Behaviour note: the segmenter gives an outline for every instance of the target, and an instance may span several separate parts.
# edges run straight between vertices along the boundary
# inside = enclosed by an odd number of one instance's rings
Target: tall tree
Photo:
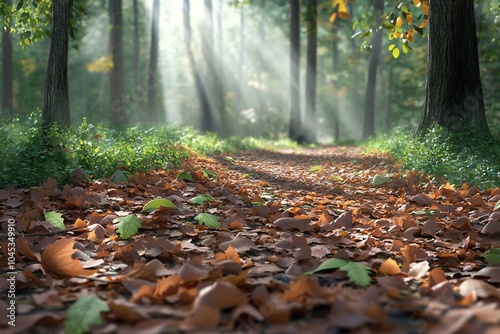
[[[306,92],[305,99],[306,97],[303,137],[306,142],[313,143],[317,142],[316,133],[316,94],[317,50],[317,0],[308,0],[307,9],[307,57],[306,80]]]
[[[458,131],[465,126],[475,127],[481,132],[489,133],[484,104],[479,68],[476,29],[474,17],[474,0],[448,1],[431,0],[429,4],[429,28],[426,97],[422,119],[417,131],[417,135],[423,135],[434,123],[451,131]]]
[[[225,99],[225,81],[224,60],[224,56],[223,35],[222,18],[224,0],[219,0],[218,3],[216,15],[217,35],[217,72],[219,80],[218,94],[219,96],[218,98],[220,106],[220,114],[221,118],[220,131],[219,131],[222,136],[226,135],[226,122]]]
[[[3,27],[2,34],[2,106],[1,104],[2,111],[3,116],[11,116],[13,112],[13,72],[12,49],[12,37],[10,32],[11,20]],[[12,6],[12,0],[4,0],[6,6]]]
[[[201,131],[209,131],[216,132],[216,126],[214,106],[214,82],[216,74],[214,63],[213,38],[213,19],[212,0],[204,0],[204,15],[202,25],[202,51],[205,62],[204,74],[202,77],[202,83],[204,88],[205,96],[201,103]]]
[[[198,100],[200,104],[200,109],[203,110],[203,106],[208,104],[208,100],[206,92],[202,82],[200,71],[196,62],[194,54],[192,47],[192,33],[190,21],[190,0],[184,0],[183,5],[183,16],[184,38],[185,47],[189,62],[189,66],[195,81],[195,86],[198,97]]]
[[[339,142],[340,138],[340,120],[339,97],[339,82],[338,78],[339,66],[339,57],[338,38],[338,28],[336,24],[332,23],[333,36],[332,43],[332,52],[333,56],[332,58],[333,62],[332,67],[333,84],[334,92],[332,96],[333,101],[332,102],[333,115],[334,129],[334,136],[335,142]]]
[[[116,126],[122,126],[126,124],[128,119],[126,103],[124,94],[125,90],[124,75],[123,39],[123,29],[122,0],[109,0],[110,33],[109,38],[109,45],[111,56],[112,56],[113,66],[110,72],[110,121]]]
[[[369,63],[367,85],[366,87],[365,100],[364,123],[363,128],[363,139],[375,135],[375,118],[376,92],[377,72],[382,44],[382,32],[380,28],[381,18],[384,8],[384,0],[374,0],[374,12],[377,19],[377,26],[373,33],[372,44]]]
[[[133,77],[134,87],[139,87],[139,30],[139,24],[138,20],[139,14],[138,4],[138,0],[133,0],[133,30],[134,34],[133,47]]]
[[[240,42],[239,49],[238,74],[238,84],[236,109],[238,116],[243,109],[243,105],[244,75],[243,70],[245,50],[245,10],[244,12],[245,6],[240,4],[240,18],[239,41]]]
[[[46,73],[44,102],[42,112],[42,124],[45,129],[53,124],[70,125],[70,106],[69,102],[67,69],[68,63],[68,43],[70,24],[70,12],[72,5],[72,0],[59,0],[53,2],[52,13],[52,33],[47,71]]]
[[[153,5],[153,15],[151,35],[151,42],[150,57],[148,79],[148,100],[149,118],[150,122],[154,122],[158,120],[157,99],[157,85],[155,79],[157,76],[159,41],[159,0],[154,0]]]
[[[289,0],[290,22],[289,34],[290,44],[290,87],[289,106],[290,116],[289,131],[288,135],[291,140],[299,140],[301,136],[301,123],[300,100],[300,4],[299,0]]]

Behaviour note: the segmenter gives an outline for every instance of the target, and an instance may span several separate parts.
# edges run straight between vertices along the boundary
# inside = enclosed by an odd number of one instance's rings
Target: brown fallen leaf
[[[478,298],[484,298],[493,297],[500,298],[500,291],[492,285],[483,281],[476,279],[468,279],[463,282],[460,286],[459,291],[462,296],[466,296],[472,294]]]
[[[336,229],[339,229],[343,227],[346,228],[351,228],[353,227],[352,216],[350,212],[346,211],[345,211],[334,221],[331,223],[329,224]]]
[[[71,258],[72,256],[77,250],[73,248],[75,245],[76,238],[66,238],[58,240],[52,244],[48,245],[41,253],[41,264],[46,271],[59,276],[89,276],[99,271],[97,270],[91,270],[83,269],[82,265],[79,260]]]
[[[379,273],[386,275],[394,275],[400,273],[401,271],[396,261],[391,258],[387,258],[381,265],[379,269]]]
[[[223,281],[219,281],[200,290],[199,293],[194,302],[193,308],[191,312],[182,323],[181,327],[186,330],[207,330],[214,329],[219,322],[221,310],[238,306],[248,304],[248,299],[244,293],[231,283]]]
[[[273,223],[282,229],[283,230],[289,230],[296,229],[294,230],[304,231],[309,229],[310,227],[309,225],[311,221],[310,219],[300,219],[285,217],[283,217],[278,219]]]

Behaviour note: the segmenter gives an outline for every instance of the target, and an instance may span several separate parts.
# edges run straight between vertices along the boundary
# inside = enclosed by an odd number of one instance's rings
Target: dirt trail
[[[499,256],[483,257],[484,252],[499,246],[500,218],[494,208],[500,197],[500,188],[482,192],[464,187],[434,184],[428,176],[398,170],[389,159],[363,153],[359,147],[330,148],[269,151],[249,151],[212,158],[193,158],[175,170],[133,175],[126,184],[117,185],[102,181],[95,182],[87,189],[69,186],[61,191],[52,191],[50,182],[29,190],[0,190],[0,211],[16,220],[19,233],[17,263],[18,323],[22,323],[22,331],[61,330],[68,316],[66,310],[81,296],[96,295],[104,310],[100,332],[149,330],[154,333],[177,328],[201,332],[330,333],[493,333],[500,331],[500,267],[491,265]],[[141,228],[128,239],[122,240],[113,219],[131,215],[138,218]],[[60,233],[44,219],[43,210],[61,212],[67,228],[81,226],[82,230]],[[145,204],[155,198],[166,198],[182,210],[161,208],[149,214],[140,213]],[[349,266],[305,275],[331,258],[341,259]],[[199,213],[217,218],[221,226],[217,229],[198,224]],[[369,272],[368,284],[362,284],[359,271],[364,266]],[[80,250],[77,261],[71,257],[72,245]],[[3,243],[2,271],[8,271]],[[189,173],[193,180],[179,179],[179,173]],[[51,249],[57,261],[47,259],[47,248]],[[66,251],[66,255],[53,251],[57,246]],[[7,233],[4,218],[1,233]],[[1,319],[0,328],[9,326]]]

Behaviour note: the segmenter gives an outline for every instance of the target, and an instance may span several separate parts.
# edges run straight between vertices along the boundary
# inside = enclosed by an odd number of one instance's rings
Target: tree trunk
[[[392,128],[392,99],[394,76],[393,74],[394,70],[394,66],[393,62],[390,62],[390,64],[388,84],[387,91],[388,89],[387,96],[387,107],[385,124],[386,128],[386,131],[390,131]]]
[[[222,136],[225,136],[227,132],[225,104],[225,83],[224,60],[223,33],[222,22],[223,0],[219,0],[218,3],[216,16],[217,18],[216,25],[217,23],[217,48],[218,52],[217,63],[217,72],[219,81],[218,94],[218,98],[220,106],[220,114],[221,120],[220,131],[219,131]]]
[[[301,134],[301,124],[300,101],[300,5],[299,0],[290,0],[290,60],[290,99],[289,106],[290,114],[289,133],[288,135],[291,140],[300,140]]]
[[[333,98],[332,105],[333,111],[334,133],[334,138],[336,143],[338,143],[340,139],[340,121],[339,98],[340,98],[339,91],[339,84],[338,75],[339,61],[338,38],[337,26],[334,24],[332,24],[332,28],[334,36],[332,42],[333,64],[332,70],[333,80],[334,93],[332,97]]]
[[[184,0],[183,7],[184,36],[184,41],[186,50],[188,57],[191,72],[195,81],[195,86],[200,106],[200,110],[203,110],[203,105],[208,104],[207,99],[204,86],[203,86],[200,73],[194,55],[191,44],[192,38],[192,34],[190,20],[190,0]]]
[[[2,32],[2,103],[1,107],[3,116],[13,116],[13,71],[12,48],[12,37],[10,31],[10,27],[12,23],[9,19],[9,24],[5,25]],[[10,7],[12,4],[12,0],[5,0],[5,5]]]
[[[379,18],[377,21],[377,30],[373,34],[372,45],[369,63],[368,76],[365,99],[364,123],[363,130],[363,138],[367,138],[375,135],[375,122],[376,90],[377,72],[382,44],[382,32],[379,28],[380,22],[380,17],[383,13],[384,7],[384,0],[375,0],[374,5],[375,15]]]
[[[256,123],[260,124],[263,119],[263,115],[266,113],[263,89],[264,85],[262,75],[264,71],[265,61],[263,50],[258,53],[259,57],[259,68],[257,71],[257,77],[258,87],[257,87],[259,107],[256,116]],[[259,38],[259,45],[261,46],[266,45],[265,36],[265,29],[266,17],[265,13],[266,5],[266,0],[261,0],[261,13],[260,22],[258,30]]]
[[[476,32],[474,17],[474,0],[448,1],[431,0],[429,11],[428,63],[427,68],[426,100],[422,119],[416,135],[423,135],[431,127],[436,124],[452,132],[459,132],[464,127],[474,127],[482,133],[489,133],[484,104],[479,68]]]
[[[46,75],[44,101],[42,113],[42,124],[45,129],[55,124],[66,125],[70,125],[70,109],[68,87],[67,65],[68,63],[68,38],[70,26],[70,11],[72,4],[72,0],[61,0],[53,2],[52,15],[52,33],[47,71]]]
[[[151,40],[150,57],[148,79],[148,99],[149,119],[152,123],[156,122],[159,118],[157,107],[157,84],[155,78],[157,78],[158,57],[159,27],[159,0],[154,0],[153,5],[153,15],[151,35]]]
[[[303,137],[307,143],[316,143],[317,140],[316,135],[317,130],[316,117],[316,93],[317,49],[317,0],[308,0],[307,13],[307,57],[306,80],[306,102]]]
[[[127,114],[126,99],[124,85],[124,69],[123,46],[123,33],[122,29],[123,25],[122,10],[122,0],[109,0],[110,26],[111,26],[109,42],[110,44],[110,52],[112,56],[113,66],[110,72],[110,120],[113,125],[118,127],[126,125],[128,117]]]
[[[138,8],[138,0],[133,0],[133,29],[134,34],[133,49],[133,76],[134,88],[139,87],[140,83],[139,82],[139,26],[138,19],[139,15]]]
[[[243,89],[244,81],[243,76],[244,76],[243,72],[243,68],[245,49],[245,33],[244,35],[245,27],[245,21],[244,6],[240,4],[240,21],[239,40],[240,44],[239,49],[238,75],[238,86],[237,103],[236,107],[237,115],[240,115],[243,109]]]
[[[213,38],[213,21],[212,0],[204,0],[204,15],[202,29],[202,51],[205,62],[205,67],[204,74],[201,78],[203,87],[204,95],[201,102],[201,130],[215,132],[216,132],[213,106],[214,100],[214,76],[216,75],[214,67]]]

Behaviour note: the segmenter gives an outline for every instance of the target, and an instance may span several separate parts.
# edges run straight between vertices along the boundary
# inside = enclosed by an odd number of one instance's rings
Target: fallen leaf
[[[64,238],[58,240],[52,244],[50,244],[41,252],[41,264],[45,270],[59,276],[89,276],[99,271],[97,270],[91,270],[83,269],[82,265],[79,260],[71,258],[72,256],[77,250],[73,248],[75,244],[75,238]]]

